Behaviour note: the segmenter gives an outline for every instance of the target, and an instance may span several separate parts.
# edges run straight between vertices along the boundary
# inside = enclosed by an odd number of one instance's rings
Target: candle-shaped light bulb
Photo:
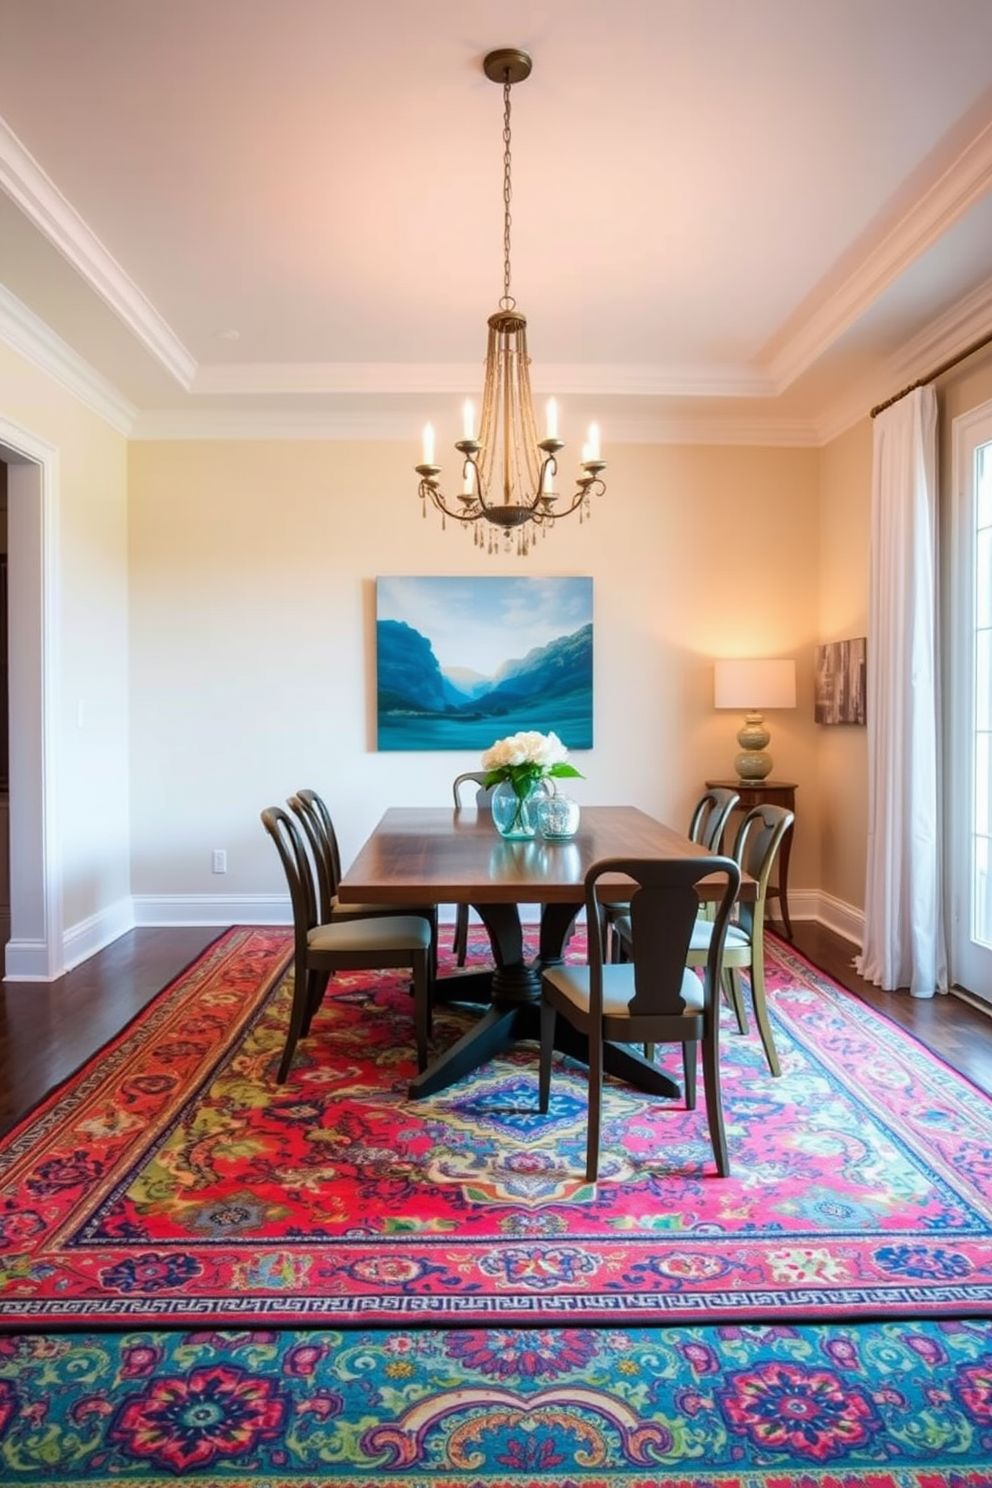
[[[552,397],[548,401],[546,407],[546,438],[551,439],[557,439],[558,435],[558,412],[556,399]]]
[[[591,423],[588,429],[587,438],[588,442],[586,448],[587,452],[583,458],[588,461],[599,461],[600,457],[600,439],[599,428],[596,423]]]
[[[473,404],[471,400],[466,399],[463,406],[463,436],[465,440],[473,440],[475,432],[475,417]]]
[[[435,457],[435,441],[434,430],[432,424],[428,423],[424,426],[423,435],[423,464],[428,465],[433,465]]]

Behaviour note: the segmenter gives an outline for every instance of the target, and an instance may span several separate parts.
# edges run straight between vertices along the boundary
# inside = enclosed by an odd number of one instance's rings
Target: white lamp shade
[[[729,659],[716,661],[714,665],[714,707],[741,710],[789,709],[796,707],[795,662],[791,659]]]

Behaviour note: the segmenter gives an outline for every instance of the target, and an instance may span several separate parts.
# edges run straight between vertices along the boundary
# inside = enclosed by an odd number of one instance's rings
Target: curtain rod
[[[977,339],[960,352],[942,363],[928,374],[904,388],[886,400],[871,409],[870,414],[872,419],[913,391],[928,384],[963,361],[982,348],[992,343],[992,331]]]

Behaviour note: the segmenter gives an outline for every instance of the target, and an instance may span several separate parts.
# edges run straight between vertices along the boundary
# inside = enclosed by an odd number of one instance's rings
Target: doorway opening
[[[52,981],[64,971],[61,868],[56,848],[54,740],[55,698],[55,636],[58,455],[54,447],[0,418],[0,458],[7,467],[7,540],[8,704],[10,920],[4,955],[5,980]]]

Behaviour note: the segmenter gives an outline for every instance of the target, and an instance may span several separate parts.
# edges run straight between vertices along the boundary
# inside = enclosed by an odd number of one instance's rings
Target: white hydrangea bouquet
[[[491,788],[505,782],[511,785],[519,803],[515,817],[519,818],[523,804],[535,788],[548,779],[569,778],[583,778],[578,770],[568,762],[568,750],[554,732],[522,731],[497,741],[482,754],[481,765],[486,772],[485,787]]]

